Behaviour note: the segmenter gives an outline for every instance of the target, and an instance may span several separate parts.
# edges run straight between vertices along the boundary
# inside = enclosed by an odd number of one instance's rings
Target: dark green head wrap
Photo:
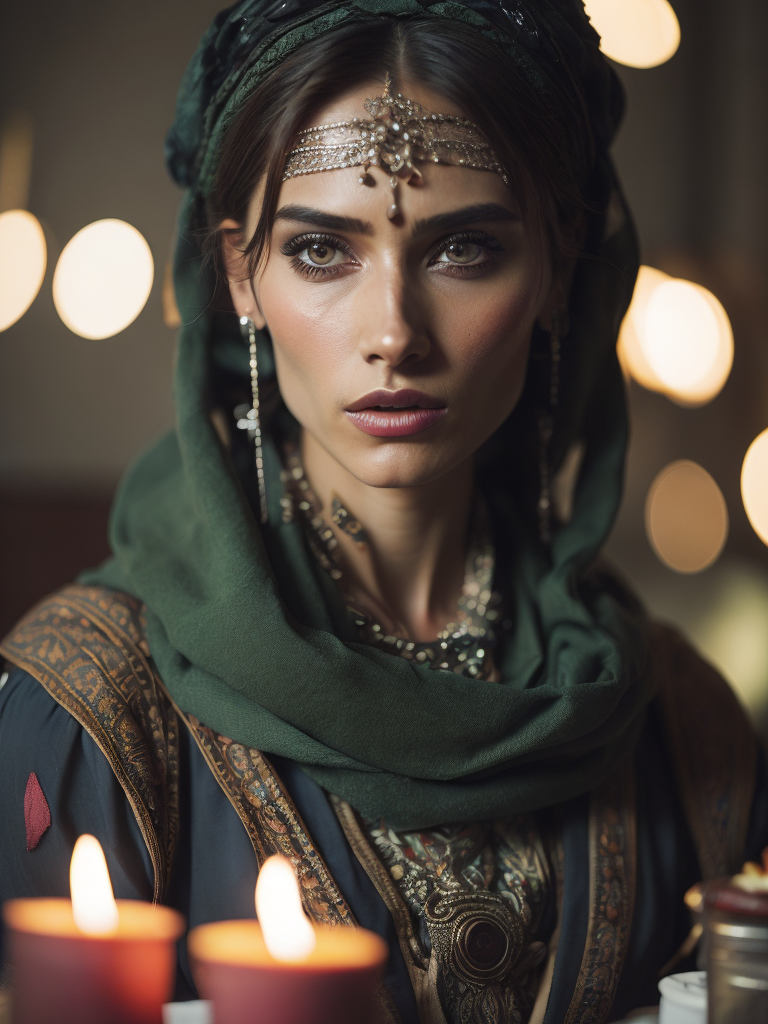
[[[182,708],[230,739],[298,761],[315,780],[370,816],[384,816],[396,829],[486,818],[545,807],[588,791],[617,765],[638,738],[653,685],[646,667],[646,627],[638,609],[616,584],[590,570],[610,530],[620,498],[627,434],[624,388],[614,348],[619,324],[631,296],[637,267],[635,235],[607,154],[621,109],[621,93],[578,0],[472,0],[432,3],[427,0],[352,0],[311,4],[300,0],[245,0],[217,16],[185,74],[166,151],[173,178],[186,187],[175,262],[175,288],[182,317],[175,385],[178,426],[133,466],[119,490],[110,531],[115,558],[85,578],[134,593],[146,603],[150,648],[169,692]],[[209,417],[223,373],[247,382],[247,355],[236,334],[209,306],[215,283],[193,240],[194,217],[211,186],[222,136],[258,82],[300,46],[340,25],[384,16],[447,19],[468,23],[503,49],[541,93],[581,84],[595,183],[586,258],[579,260],[572,288],[554,450],[557,461],[578,440],[585,450],[570,521],[556,531],[549,549],[540,545],[533,522],[537,457],[533,384],[489,444],[480,470],[497,546],[497,585],[508,601],[513,624],[501,653],[501,682],[480,681],[417,665],[360,643],[336,590],[308,555],[299,524],[281,522],[278,452],[269,434],[264,447],[270,522],[259,529],[252,509],[251,488],[220,443]],[[270,373],[266,333],[258,357]],[[610,195],[617,226],[605,228]]]

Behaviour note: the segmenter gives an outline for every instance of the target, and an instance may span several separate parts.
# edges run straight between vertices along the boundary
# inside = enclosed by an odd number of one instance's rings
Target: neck
[[[413,640],[432,640],[454,617],[463,582],[474,482],[472,461],[468,461],[437,480],[413,487],[399,488],[371,487],[354,477],[304,430],[301,445],[302,462],[311,487],[322,506],[323,519],[331,526],[339,543],[336,554],[344,575],[344,588],[348,595],[392,632],[403,633]],[[333,495],[365,530],[364,546],[331,520]]]

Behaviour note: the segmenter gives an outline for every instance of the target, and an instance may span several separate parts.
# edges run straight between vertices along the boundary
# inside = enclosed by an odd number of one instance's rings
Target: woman
[[[391,1021],[606,1021],[656,1000],[659,974],[684,968],[692,951],[682,894],[696,880],[735,869],[766,844],[768,809],[753,736],[727,686],[673,634],[650,624],[628,591],[596,561],[618,504],[626,442],[625,402],[614,342],[638,269],[635,236],[607,151],[621,111],[621,92],[578,0],[270,2],[246,0],[217,16],[186,73],[166,151],[171,172],[188,190],[180,221],[174,280],[183,321],[176,379],[178,428],[138,462],[121,487],[112,523],[113,560],[34,609],[1,646],[10,671],[0,696],[0,750],[6,787],[0,896],[65,892],[68,857],[77,834],[94,832],[105,847],[117,894],[158,898],[184,911],[190,923],[250,915],[257,867],[276,849],[294,860],[309,916],[341,925],[362,924],[387,937],[391,952],[381,1013]],[[556,506],[556,472],[576,447],[584,454],[569,516]],[[178,996],[195,992],[182,950]]]

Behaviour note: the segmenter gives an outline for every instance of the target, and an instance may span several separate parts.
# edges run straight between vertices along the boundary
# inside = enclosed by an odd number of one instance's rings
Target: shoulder
[[[178,718],[154,667],[144,633],[142,604],[135,597],[106,588],[71,585],[48,597],[29,612],[0,644],[0,653],[9,664],[21,669],[90,736],[106,760],[130,805],[152,857],[157,896],[167,880],[178,824]],[[27,687],[30,683],[18,682],[14,686]]]
[[[115,652],[120,651],[127,661],[134,661],[139,650],[149,654],[144,636],[142,603],[131,595],[101,587],[89,587],[72,584],[46,597],[28,612],[2,641],[0,651],[6,659],[21,667],[25,667],[37,679],[42,672],[48,682],[68,678],[74,682],[76,675],[83,675],[82,651],[105,652],[112,665]]]
[[[651,628],[650,658],[657,685],[656,708],[661,721],[675,780],[697,851],[704,878],[731,873],[741,866],[747,841],[753,804],[758,796],[757,781],[762,778],[762,759],[755,730],[733,690],[717,669],[704,659],[677,630],[666,624],[654,623]]]
[[[0,777],[4,781],[0,795],[0,900],[21,896],[67,896],[69,889],[68,870],[72,849],[78,834],[96,834],[105,850],[115,891],[119,896],[152,898],[152,865],[140,831],[126,804],[125,796],[110,765],[90,735],[27,671],[7,663],[0,676]]]

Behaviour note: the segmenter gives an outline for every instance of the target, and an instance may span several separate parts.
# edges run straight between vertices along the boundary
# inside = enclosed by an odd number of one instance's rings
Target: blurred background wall
[[[0,126],[22,113],[30,117],[34,140],[28,195],[12,204],[26,206],[44,223],[49,263],[40,293],[26,314],[0,336],[0,629],[4,631],[33,601],[107,554],[106,517],[115,482],[131,457],[172,422],[171,381],[174,334],[163,322],[162,282],[172,242],[178,193],[163,170],[162,144],[185,63],[219,5],[211,0],[132,0],[132,4],[39,0],[33,4],[5,4],[0,11]],[[732,373],[722,393],[702,408],[687,409],[629,382],[633,429],[625,502],[608,551],[655,613],[678,623],[724,671],[764,725],[768,692],[768,550],[748,524],[738,480],[747,446],[768,424],[768,129],[768,63],[763,52],[768,34],[768,4],[760,0],[672,0],[682,28],[682,45],[668,64],[649,70],[618,69],[627,91],[629,108],[614,150],[641,236],[644,263],[704,285],[722,301],[734,325],[735,355]],[[51,277],[62,247],[83,226],[103,217],[122,218],[144,234],[155,260],[155,277],[149,300],[137,320],[116,337],[90,342],[71,333],[57,316],[51,296]],[[729,525],[728,541],[714,565],[696,574],[679,574],[662,563],[650,545],[643,522],[646,497],[656,474],[676,459],[692,459],[713,475],[726,501]]]

